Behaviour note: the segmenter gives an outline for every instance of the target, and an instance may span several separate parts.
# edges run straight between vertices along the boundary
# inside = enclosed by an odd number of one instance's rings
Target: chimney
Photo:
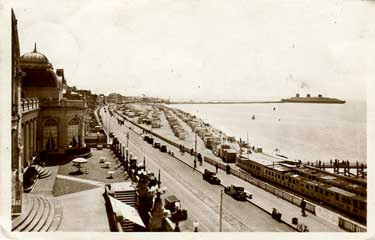
[[[306,97],[310,98],[312,96],[309,94],[307,94]]]

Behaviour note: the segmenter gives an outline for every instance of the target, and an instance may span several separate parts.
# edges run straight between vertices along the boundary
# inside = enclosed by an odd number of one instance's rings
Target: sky
[[[69,85],[99,93],[107,94],[115,92],[125,95],[142,95],[178,99],[209,100],[238,100],[275,98],[310,93],[345,99],[366,99],[366,85],[375,74],[375,1],[289,0],[282,1],[260,0],[177,0],[98,1],[94,0],[46,1],[25,1],[11,3],[18,21],[21,54],[32,51],[36,41],[38,51],[46,55],[55,68],[63,68]]]

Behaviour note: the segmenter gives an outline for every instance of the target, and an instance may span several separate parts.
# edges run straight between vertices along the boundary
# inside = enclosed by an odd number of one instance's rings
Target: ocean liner
[[[281,102],[300,103],[314,103],[333,104],[342,104],[346,101],[335,98],[323,97],[320,93],[317,97],[313,97],[309,94],[306,95],[306,97],[301,97],[300,94],[296,94],[296,96],[294,97],[289,98],[285,99],[282,99]]]

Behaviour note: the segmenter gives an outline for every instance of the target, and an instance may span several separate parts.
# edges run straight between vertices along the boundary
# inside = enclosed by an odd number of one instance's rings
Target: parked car
[[[162,152],[167,152],[167,146],[165,145],[161,145],[160,150]]]
[[[207,169],[205,169],[203,175],[203,179],[207,181],[212,184],[220,184],[221,182],[219,178],[217,177],[215,172],[212,172]]]
[[[165,209],[168,209],[171,213],[171,220],[174,222],[182,221],[187,219],[187,212],[186,210],[181,208],[181,201],[174,195],[170,195],[165,198],[165,206],[164,204]],[[178,204],[176,204],[177,202]],[[176,206],[178,205],[178,207]]]
[[[161,143],[155,142],[153,146],[155,148],[160,148],[161,145],[159,144]]]
[[[232,185],[225,187],[224,192],[229,195],[233,197],[233,198],[237,200],[244,201],[246,200],[247,194],[245,192],[243,187],[239,187],[232,184]]]

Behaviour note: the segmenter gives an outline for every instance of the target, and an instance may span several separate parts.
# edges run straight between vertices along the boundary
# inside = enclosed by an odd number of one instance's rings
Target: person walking
[[[218,173],[218,164],[217,162],[215,166],[216,168],[216,173]]]
[[[301,208],[302,216],[306,216],[305,210],[306,206],[306,202],[305,202],[304,198],[302,198],[300,206]]]

